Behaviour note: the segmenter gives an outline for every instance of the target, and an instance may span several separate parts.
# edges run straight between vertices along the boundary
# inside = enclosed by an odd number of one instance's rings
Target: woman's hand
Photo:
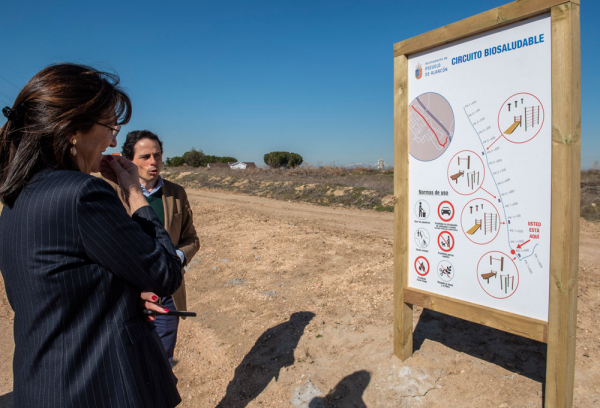
[[[146,200],[142,193],[139,178],[138,169],[135,164],[123,157],[119,156],[105,155],[100,165],[100,170],[103,177],[119,185],[124,194],[125,198],[129,205],[131,213],[143,206],[148,205]]]
[[[142,302],[142,306],[146,309],[153,310],[159,313],[164,314],[170,310],[163,307],[158,304],[159,298],[157,295],[151,292],[142,292],[141,295]],[[156,316],[147,316],[149,321],[154,321],[156,318]]]
[[[138,169],[136,165],[122,156],[104,155],[100,167],[101,173],[104,177],[117,184],[124,190],[128,190],[136,185],[139,189],[139,178]]]

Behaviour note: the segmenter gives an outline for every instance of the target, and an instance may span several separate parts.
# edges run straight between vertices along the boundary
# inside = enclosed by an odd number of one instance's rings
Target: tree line
[[[181,156],[177,156],[165,159],[165,165],[171,167],[177,167],[186,164],[192,167],[206,167],[210,163],[224,163],[235,162],[239,161],[235,157],[225,156],[206,155],[203,151],[192,148],[190,151],[186,152]]]
[[[194,148],[180,156],[165,159],[165,165],[171,167],[177,167],[186,164],[192,167],[205,167],[210,163],[227,163],[239,161],[234,157],[224,156],[206,155],[203,151]],[[264,160],[265,164],[272,168],[293,168],[301,165],[303,161],[302,156],[296,153],[281,151],[274,151],[264,155]]]

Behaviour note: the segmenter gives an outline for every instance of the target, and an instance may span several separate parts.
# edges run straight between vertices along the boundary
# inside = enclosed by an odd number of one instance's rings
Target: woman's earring
[[[73,157],[76,157],[77,155],[77,150],[75,144],[76,146],[76,139],[73,139],[72,144],[72,146],[70,150]]]

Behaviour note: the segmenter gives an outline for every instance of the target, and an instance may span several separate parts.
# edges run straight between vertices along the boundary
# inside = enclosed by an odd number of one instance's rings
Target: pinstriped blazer
[[[152,324],[144,320],[140,312],[139,295],[142,290],[151,291],[161,296],[172,295],[182,281],[180,261],[168,235],[150,206],[143,207],[129,217],[114,190],[103,180],[80,172],[59,170],[44,170],[34,176],[30,184],[22,190],[13,206],[4,208],[0,217],[0,269],[4,277],[8,299],[15,313],[14,324],[15,350],[13,363],[15,407],[112,407],[159,408],[176,406],[180,401],[174,377],[162,346]]]
[[[164,226],[172,241],[175,247],[183,252],[185,256],[185,266],[191,261],[199,249],[199,241],[194,224],[192,211],[184,188],[176,183],[163,179],[162,198],[165,220]],[[185,282],[185,268],[182,272],[184,276],[180,287],[172,296],[176,309],[180,311],[187,311],[187,300]],[[128,203],[121,189],[115,183],[108,182],[116,191],[128,213],[130,212]]]

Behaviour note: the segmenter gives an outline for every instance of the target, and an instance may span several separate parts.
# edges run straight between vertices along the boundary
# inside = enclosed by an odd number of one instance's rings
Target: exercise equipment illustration
[[[458,183],[458,178],[464,175],[464,171],[459,171],[459,172],[450,176],[450,178]]]
[[[514,116],[514,123],[503,133],[508,134],[512,134],[517,127],[521,125],[522,121],[522,115],[518,115],[520,116]]]
[[[539,125],[539,112],[540,106],[533,106],[529,108],[525,107],[525,131],[527,131],[528,127],[527,125],[530,124],[529,128],[533,128],[535,124]]]
[[[513,116],[514,119],[512,123],[503,133],[509,135],[513,133],[518,127],[524,127],[525,131],[532,129],[536,126],[540,124],[540,105],[523,106],[524,114],[517,115]],[[506,105],[509,111],[511,111],[511,106],[513,103],[516,109],[520,101],[516,100],[512,103],[508,102]],[[521,105],[523,102],[523,98],[521,98]]]
[[[507,294],[509,290],[514,291],[515,278],[514,274],[507,273],[505,274],[498,274],[498,271],[495,271],[490,268],[490,272],[485,273],[481,274],[481,278],[486,281],[489,286],[490,282],[490,279],[500,277],[500,290]],[[490,265],[493,265],[494,261],[500,261],[500,272],[504,271],[504,255],[499,258],[495,258],[490,254]]]
[[[507,275],[500,275],[500,282],[501,290],[504,290],[506,295],[507,294],[509,289],[508,289],[510,284],[510,290],[514,290],[514,276],[509,274],[505,274]],[[503,282],[504,280],[504,284],[503,286]]]
[[[459,178],[466,175],[467,185],[471,190],[474,190],[476,185],[479,186],[480,184],[480,171],[475,170],[468,172],[471,168],[471,155],[469,154],[465,157],[457,156],[457,162],[459,169],[459,171],[449,176],[451,180],[458,184]],[[461,160],[464,167],[466,161],[466,169],[460,169],[461,165]]]
[[[479,185],[479,175],[480,175],[479,171],[472,171],[474,172],[467,173],[467,183],[469,187],[473,190],[476,182],[477,185]]]
[[[504,290],[506,294],[510,283],[513,291],[514,287],[514,276],[509,274],[500,274],[500,284],[501,290]],[[489,286],[490,283],[490,278],[498,278],[498,271],[493,271],[490,266],[490,272],[485,273],[481,274],[481,278],[486,281]],[[500,262],[500,272],[504,271],[504,256],[500,256],[500,258],[495,258],[491,255],[489,255],[491,266],[495,260]]]
[[[475,225],[467,231],[467,234],[473,235],[475,233],[481,228],[481,219],[479,220],[475,219]]]
[[[502,272],[504,269],[504,256],[502,256],[499,258],[493,258],[492,254],[491,256],[490,254],[490,265],[492,265],[493,261],[500,261],[500,271]]]
[[[470,195],[478,191],[485,182],[486,170],[482,157],[476,152],[472,150],[460,150],[448,161],[447,176],[447,181],[453,190],[462,195]]]
[[[492,271],[488,273],[486,273],[481,275],[482,278],[487,281],[488,285],[490,283],[489,281],[492,277],[496,277],[498,272]]]
[[[498,213],[488,213],[484,212],[482,219],[474,219],[475,224],[465,232],[471,236],[481,229],[485,235],[498,231]],[[483,203],[481,204],[477,204],[474,206],[477,213],[481,207],[483,211]],[[473,206],[469,206],[471,215],[473,212]]]

